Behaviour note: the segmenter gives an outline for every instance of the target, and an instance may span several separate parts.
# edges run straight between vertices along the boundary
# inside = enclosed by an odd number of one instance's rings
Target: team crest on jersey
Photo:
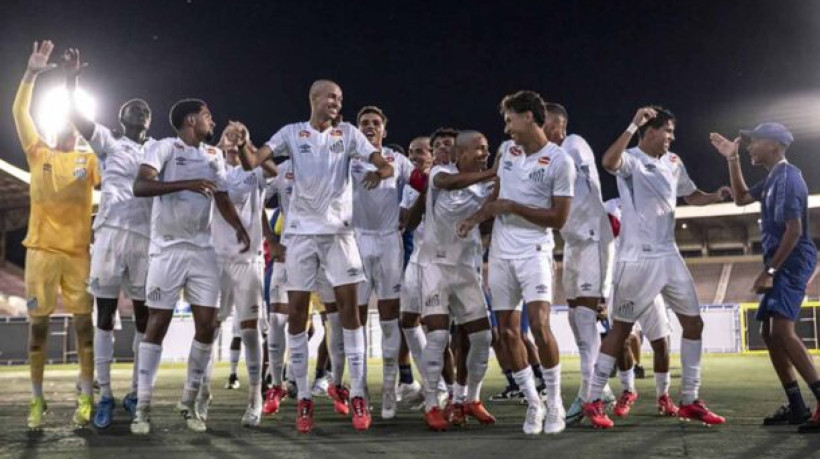
[[[87,171],[85,167],[78,167],[74,169],[73,174],[74,177],[81,180],[85,180],[87,176]]]
[[[257,182],[257,178],[255,174],[249,174],[243,179],[244,184],[248,185],[252,185],[256,183]]]
[[[428,297],[425,301],[425,306],[429,307],[433,307],[441,305],[440,304],[440,298],[438,293],[437,293]]]
[[[351,165],[351,171],[356,174],[362,173],[364,170],[364,169],[363,165],[357,162]]]
[[[537,162],[542,165],[546,166],[550,164],[551,161],[549,157],[540,157]]]
[[[302,138],[306,138],[310,137],[310,132],[307,130],[301,130],[299,133],[299,137]]]
[[[340,129],[333,129],[330,134],[333,137],[340,137],[343,135],[343,131]]]
[[[546,170],[541,168],[533,171],[528,176],[529,180],[538,183],[544,183],[547,179],[547,175]]]
[[[334,153],[343,153],[345,148],[344,149],[344,144],[343,140],[340,139],[332,144],[329,148],[330,151]]]
[[[299,152],[305,154],[311,153],[312,152],[312,148],[310,144],[300,144],[298,147]]]
[[[514,156],[519,156],[523,154],[523,151],[517,146],[511,146],[509,150],[510,154]]]

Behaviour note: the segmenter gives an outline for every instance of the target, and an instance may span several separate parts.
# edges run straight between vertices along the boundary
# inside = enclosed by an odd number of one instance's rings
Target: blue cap
[[[779,123],[769,122],[765,123],[761,123],[752,130],[740,130],[741,137],[753,139],[764,139],[776,141],[787,147],[793,142],[794,138],[791,132],[786,127]]]

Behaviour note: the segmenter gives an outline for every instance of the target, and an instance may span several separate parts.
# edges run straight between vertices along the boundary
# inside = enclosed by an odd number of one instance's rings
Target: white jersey
[[[104,225],[133,232],[145,237],[150,238],[151,212],[152,199],[135,197],[133,193],[133,184],[138,174],[140,165],[145,155],[145,150],[156,141],[149,139],[142,145],[123,135],[117,138],[108,128],[95,123],[93,135],[88,142],[98,157],[101,171],[101,196],[98,212],[95,218],[93,227],[95,231]]]
[[[675,242],[675,210],[677,198],[691,195],[697,188],[689,177],[683,164],[678,156],[670,152],[659,158],[654,158],[636,147],[623,152],[621,166],[615,173],[621,199],[622,219],[618,259],[624,261],[634,261],[640,258],[651,258],[677,252],[677,246]]]
[[[419,259],[419,255],[424,236],[424,217],[423,215],[421,221],[413,233],[413,250],[408,261],[417,263]],[[403,190],[402,200],[400,204],[400,208],[409,210],[413,206],[420,195],[420,193],[409,185],[405,185]]]
[[[317,131],[307,122],[289,124],[273,135],[266,145],[279,157],[290,157],[295,179],[293,193],[288,210],[290,214],[283,234],[324,235],[352,233],[352,185],[350,175],[350,162],[357,158],[367,162],[376,150],[359,130],[348,123],[341,123],[322,132]]]
[[[262,168],[258,167],[251,171],[246,171],[239,165],[227,167],[228,195],[235,208],[240,221],[246,230],[250,240],[249,251],[241,253],[242,245],[237,241],[236,231],[222,216],[219,212],[215,212],[213,227],[213,236],[214,246],[218,255],[222,258],[237,262],[252,262],[261,259],[263,239],[261,217],[262,208],[264,204],[264,193],[266,186],[266,180]]]
[[[213,247],[211,225],[214,208],[213,199],[200,193],[184,190],[177,192],[155,197],[153,202],[151,224],[151,253],[158,253],[159,249],[177,244],[190,244],[205,248]],[[158,171],[158,180],[169,182],[185,180],[208,180],[215,183],[217,191],[227,191],[226,169],[222,150],[202,143],[197,147],[189,146],[177,137],[159,140],[147,148],[142,163]]]
[[[279,207],[283,220],[283,228],[286,228],[287,222],[288,211],[294,186],[294,174],[291,167],[291,160],[287,160],[277,165],[278,175],[268,182],[265,194],[265,202],[274,195],[278,196]]]
[[[612,240],[612,234],[606,211],[602,202],[600,179],[596,165],[594,155],[588,143],[580,136],[572,134],[565,139],[561,147],[570,157],[573,161],[576,174],[574,185],[574,192],[568,219],[560,231],[564,240],[569,243],[581,242],[590,240],[608,242]]]
[[[524,152],[523,148],[509,141],[502,144],[499,150],[498,176],[500,181],[499,199],[511,200],[519,204],[535,208],[551,209],[554,197],[572,197],[574,193],[575,171],[572,159],[557,145],[549,143],[537,152],[528,156]],[[535,224],[515,214],[507,213],[496,216],[494,223],[490,255],[502,259],[512,259],[527,258],[539,251],[553,250],[554,244],[552,229]]]
[[[362,180],[367,172],[377,169],[365,159],[354,159],[351,163],[351,172],[353,183],[353,226],[357,232],[372,234],[390,234],[398,231],[399,221],[399,209],[400,199],[399,190],[409,182],[409,178],[414,166],[406,157],[388,148],[382,148],[382,155],[393,167],[393,175],[386,179],[382,180],[376,188],[369,190],[363,186]]]
[[[460,238],[456,232],[457,223],[470,216],[478,210],[490,192],[490,183],[486,182],[475,184],[463,189],[447,190],[437,188],[434,184],[435,176],[440,173],[455,174],[460,173],[454,164],[434,166],[430,173],[427,196],[424,240],[420,254],[420,261],[453,266],[461,265],[476,266],[476,261],[481,259],[482,250],[479,230],[477,225],[466,238]]]

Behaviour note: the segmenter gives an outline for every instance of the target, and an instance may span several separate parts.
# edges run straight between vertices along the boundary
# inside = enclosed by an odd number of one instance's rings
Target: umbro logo
[[[298,147],[299,152],[304,154],[311,153],[312,149],[311,145],[307,144],[300,144]]]
[[[589,283],[583,283],[580,287],[582,291],[590,291],[592,287],[593,286]]]
[[[536,286],[535,289],[538,294],[544,294],[549,292],[549,287],[545,284],[540,284]]]
[[[646,164],[645,167],[648,172],[655,172],[657,169],[657,167],[653,164]]]
[[[350,268],[347,270],[347,274],[351,277],[357,276],[359,273],[359,269],[357,268]]]

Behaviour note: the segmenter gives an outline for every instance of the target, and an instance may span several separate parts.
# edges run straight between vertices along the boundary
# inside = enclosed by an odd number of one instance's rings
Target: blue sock
[[[790,408],[792,411],[801,412],[805,411],[807,409],[806,407],[797,381],[793,381],[789,383],[783,385],[787,397]]]
[[[814,382],[809,384],[809,387],[815,397],[820,404],[820,380]],[[795,384],[796,386],[796,381]]]
[[[411,365],[407,364],[399,364],[399,382],[403,384],[412,384],[414,381]]]

